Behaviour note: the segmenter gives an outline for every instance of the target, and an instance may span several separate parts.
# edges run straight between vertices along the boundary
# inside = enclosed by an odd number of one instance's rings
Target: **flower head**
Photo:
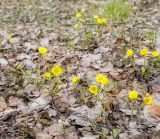
[[[79,78],[78,80],[78,76],[73,76],[71,80],[74,84],[75,83],[78,82]]]
[[[158,57],[159,56],[159,52],[157,51],[152,51],[152,56],[154,57]]]
[[[134,54],[132,49],[128,49],[126,52],[126,55],[130,57],[134,55],[132,54]]]
[[[141,71],[143,75],[146,71],[147,70],[143,67],[141,67]]]
[[[19,64],[16,68],[19,70],[21,70],[23,67],[23,65]]]
[[[84,25],[86,22],[86,20],[81,18],[78,20],[81,21]]]
[[[96,20],[98,24],[102,24],[106,23],[106,19],[104,18],[97,18]]]
[[[99,18],[97,15],[94,15],[93,17],[95,20]]]
[[[98,91],[98,86],[93,84],[89,86],[89,92],[92,94],[96,94]]]
[[[128,98],[131,99],[136,99],[138,96],[138,92],[134,90],[130,90],[128,93]]]
[[[97,74],[95,78],[96,80],[96,82],[103,84],[107,84],[108,83],[108,79],[105,75],[100,73],[101,74]]]
[[[56,65],[52,67],[51,71],[53,75],[57,77],[61,75],[62,73],[62,67],[60,65]]]
[[[43,47],[39,47],[38,50],[39,53],[42,54],[46,54],[48,50],[46,49],[48,48]]]
[[[153,102],[153,100],[150,94],[147,93],[144,97],[143,100],[146,105],[151,105]]]
[[[44,75],[45,78],[48,79],[52,76],[51,75],[49,72],[45,72]]]
[[[77,12],[76,15],[77,18],[81,18],[82,16],[83,15],[79,12]]]
[[[140,50],[140,55],[143,56],[144,56],[148,54],[148,49],[146,48],[144,48]]]
[[[79,24],[74,24],[73,28],[74,26],[74,29],[79,29],[80,28]]]
[[[7,36],[9,41],[13,40],[12,39],[12,34],[10,34]]]

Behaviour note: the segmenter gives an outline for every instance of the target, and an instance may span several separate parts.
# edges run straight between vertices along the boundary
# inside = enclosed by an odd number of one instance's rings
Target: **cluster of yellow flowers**
[[[45,72],[44,75],[44,77],[47,79],[51,78],[51,74],[52,73],[55,77],[58,77],[62,75],[62,67],[59,65],[55,65],[51,68],[51,73],[49,72]]]
[[[106,23],[106,19],[102,17],[100,17],[96,15],[93,16],[93,17],[98,24],[105,24]],[[82,18],[82,13],[81,12],[77,12],[76,15],[77,18],[84,23],[85,23],[85,20],[80,18]],[[77,23],[76,26],[73,26],[77,28]]]
[[[49,72],[45,72],[44,75],[45,78],[47,79],[51,78],[51,74],[52,73],[55,77],[58,77],[62,75],[62,67],[59,65],[55,65],[51,68],[51,73]],[[95,78],[96,82],[102,84],[100,85],[104,85],[108,83],[109,79],[103,74],[99,73],[100,74],[97,74]],[[97,93],[99,89],[97,85],[93,84],[92,83],[89,87],[89,89],[88,89],[91,94],[95,94]],[[39,53],[42,54],[46,54],[48,50],[46,49],[48,48],[43,47],[39,47],[38,50]],[[79,80],[78,76],[74,75],[71,80],[72,83],[77,83]],[[79,17],[81,17],[79,13],[78,12],[77,17],[81,18]]]
[[[153,100],[150,94],[148,93],[146,93],[143,99],[143,102],[147,105],[151,105],[153,102]],[[130,90],[128,93],[128,98],[132,100],[134,100],[138,98],[138,93],[139,95],[138,91],[134,90]]]
[[[106,19],[98,16],[96,15],[93,16],[93,17],[98,24],[102,24],[106,23]]]
[[[102,84],[100,85],[104,85],[107,84],[109,80],[104,74],[100,73],[98,74],[97,74],[95,78],[96,82]],[[89,87],[89,91],[91,94],[95,94],[98,93],[99,89],[97,85],[93,84],[92,83]]]
[[[141,57],[142,56],[146,56],[148,53],[148,49],[146,48],[142,48],[139,53]],[[133,50],[132,49],[128,49],[126,52],[126,54],[128,57],[132,57],[134,54]],[[158,57],[159,56],[159,52],[157,51],[152,51],[152,56],[154,57]]]
[[[51,73],[56,77],[58,77],[62,75],[62,67],[59,65],[54,65],[51,69]],[[38,50],[39,54],[41,54],[42,55],[47,53],[48,51],[48,49],[44,47],[39,47]],[[48,79],[52,76],[51,75],[50,72],[45,72],[44,75],[45,78]]]
[[[51,77],[51,73],[54,75],[56,77],[58,77],[62,75],[62,67],[59,65],[55,65],[51,68],[51,72],[52,73],[49,72],[45,72],[44,75],[45,78],[48,79]],[[104,74],[100,73],[95,76],[95,78],[96,82],[100,84],[101,85],[106,85],[109,81],[109,80]],[[137,92],[139,91],[134,90],[130,90],[128,93],[128,98],[132,100],[138,99],[137,98],[139,93]],[[88,89],[91,94],[97,94],[100,89],[99,89],[98,85],[94,84],[91,84]],[[145,95],[143,100],[146,105],[151,105],[153,101],[151,95],[147,93],[145,94],[147,95]],[[38,50],[39,53],[42,54],[46,54],[48,50],[46,49],[48,48],[43,47],[39,47]],[[148,50],[145,48],[144,48],[140,50],[140,55],[144,55],[148,54]],[[78,76],[74,75],[71,80],[72,83],[77,83],[79,80]],[[129,56],[132,56],[133,55],[133,51],[130,49],[125,53]],[[22,67],[20,66],[16,67],[20,69]],[[157,56],[157,50],[155,53],[155,50],[154,52]],[[144,70],[146,69],[141,69],[145,72]],[[81,15],[77,16],[80,17],[80,16]]]

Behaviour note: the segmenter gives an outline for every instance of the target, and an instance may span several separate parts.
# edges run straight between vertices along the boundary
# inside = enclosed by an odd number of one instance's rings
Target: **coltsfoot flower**
[[[39,47],[38,50],[39,53],[42,54],[46,54],[48,50],[46,49],[48,48],[43,47]]]
[[[130,90],[128,93],[128,98],[131,99],[136,99],[138,96],[138,92],[134,90]]]
[[[10,34],[7,36],[9,41],[13,40],[12,39],[12,34]]]
[[[133,56],[134,53],[132,49],[129,49],[126,51],[126,55],[130,57]]]
[[[92,84],[92,85],[89,86],[89,92],[92,94],[96,94],[98,91],[99,90],[97,85]]]
[[[140,55],[143,56],[144,56],[148,54],[148,49],[146,48],[144,48],[140,50]]]
[[[143,67],[141,67],[141,71],[143,75],[146,71],[147,70]]]
[[[79,29],[80,28],[79,24],[74,24],[73,28],[74,26],[74,29]]]
[[[95,20],[99,18],[97,15],[94,15],[93,17]]]
[[[48,79],[52,76],[51,75],[49,72],[45,72],[44,75],[45,78]]]
[[[78,76],[73,76],[71,80],[74,84],[75,83],[78,82],[79,78],[78,80]]]
[[[108,79],[104,74],[98,73],[100,74],[97,74],[95,78],[96,80],[96,82],[103,84],[107,84],[108,83]]]
[[[77,12],[76,15],[77,18],[81,18],[82,16],[83,15],[79,12]]]
[[[84,25],[86,22],[86,20],[81,18],[78,20],[81,21]]]
[[[153,100],[150,94],[148,93],[147,92],[143,99],[143,100],[146,105],[151,105],[153,102]]]
[[[159,56],[159,52],[157,51],[152,51],[152,56],[154,57],[158,57]]]
[[[52,74],[56,77],[58,77],[62,75],[62,67],[60,65],[56,65],[54,66],[53,66],[51,70]]]
[[[106,23],[106,19],[104,18],[97,18],[97,20],[96,20],[98,24],[102,24]]]

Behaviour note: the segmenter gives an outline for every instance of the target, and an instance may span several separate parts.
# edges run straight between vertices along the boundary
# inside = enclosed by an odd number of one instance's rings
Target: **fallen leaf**
[[[55,107],[56,107],[58,111],[63,113],[64,112],[68,112],[69,110],[69,103],[67,99],[68,98],[66,98],[62,95],[60,96],[56,95],[58,96],[54,96],[53,100],[54,98]]]
[[[42,133],[37,133],[36,135],[36,139],[52,139],[52,135],[51,137],[49,134],[41,132]]]
[[[6,59],[2,58],[1,60],[0,58],[0,65],[5,66],[7,66],[8,65],[8,61]]]
[[[35,86],[37,85],[31,84],[30,84],[26,86],[24,92],[27,93],[30,98],[37,97],[38,97],[42,94],[41,93],[37,87]]]
[[[155,117],[160,117],[160,105],[156,104],[153,105],[148,108],[148,112],[151,113],[149,114]]]
[[[4,98],[2,97],[0,97],[0,112],[5,110],[7,107],[7,103],[6,103]]]
[[[58,136],[62,135],[62,128],[61,124],[52,124],[52,125],[44,129],[44,131],[49,133],[49,135],[54,136]]]
[[[10,107],[14,107],[20,105],[21,103],[20,99],[16,98],[18,97],[11,96],[10,98],[9,96],[9,105]]]

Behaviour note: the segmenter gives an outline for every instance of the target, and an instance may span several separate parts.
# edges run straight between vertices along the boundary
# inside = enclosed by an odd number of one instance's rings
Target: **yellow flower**
[[[159,52],[157,51],[153,51],[152,54],[153,57],[158,57],[159,56]]]
[[[99,17],[96,15],[93,16],[94,19],[98,19]]]
[[[138,96],[138,92],[134,90],[130,90],[128,93],[129,100],[130,99],[136,99]]]
[[[98,86],[93,84],[89,86],[89,92],[92,94],[96,94],[98,91]]]
[[[126,52],[126,55],[130,57],[134,55],[132,54],[134,54],[132,49],[128,49]]]
[[[39,53],[42,54],[46,54],[48,50],[46,49],[48,48],[43,47],[39,47],[38,50]]]
[[[144,48],[140,50],[140,55],[143,56],[144,56],[148,54],[148,49],[146,48]]]
[[[143,67],[141,67],[141,71],[143,75],[146,71],[147,70]]]
[[[62,67],[60,65],[56,65],[52,67],[51,71],[53,75],[57,77],[61,75],[62,73]]]
[[[71,80],[74,84],[75,83],[78,82],[79,78],[78,80],[78,76],[73,76]]]
[[[151,105],[153,102],[153,100],[150,94],[147,93],[144,97],[143,100],[146,105]]]
[[[86,23],[87,22],[83,19],[79,19],[82,23]]]
[[[9,42],[12,38],[12,34],[9,34],[8,37]]]
[[[108,78],[103,74],[97,74],[95,78],[96,80],[96,82],[103,84],[107,84],[108,82]]]
[[[81,18],[82,16],[83,15],[79,12],[77,12],[76,15],[77,18]]]
[[[50,78],[51,76],[51,74],[49,72],[45,72],[44,75],[45,78]]]
[[[96,20],[98,24],[102,24],[106,23],[106,19],[104,18],[97,18],[97,20]]]
[[[74,24],[74,29],[79,29],[80,28],[79,24]]]
[[[23,65],[19,64],[16,68],[19,70],[21,70],[23,67]]]

